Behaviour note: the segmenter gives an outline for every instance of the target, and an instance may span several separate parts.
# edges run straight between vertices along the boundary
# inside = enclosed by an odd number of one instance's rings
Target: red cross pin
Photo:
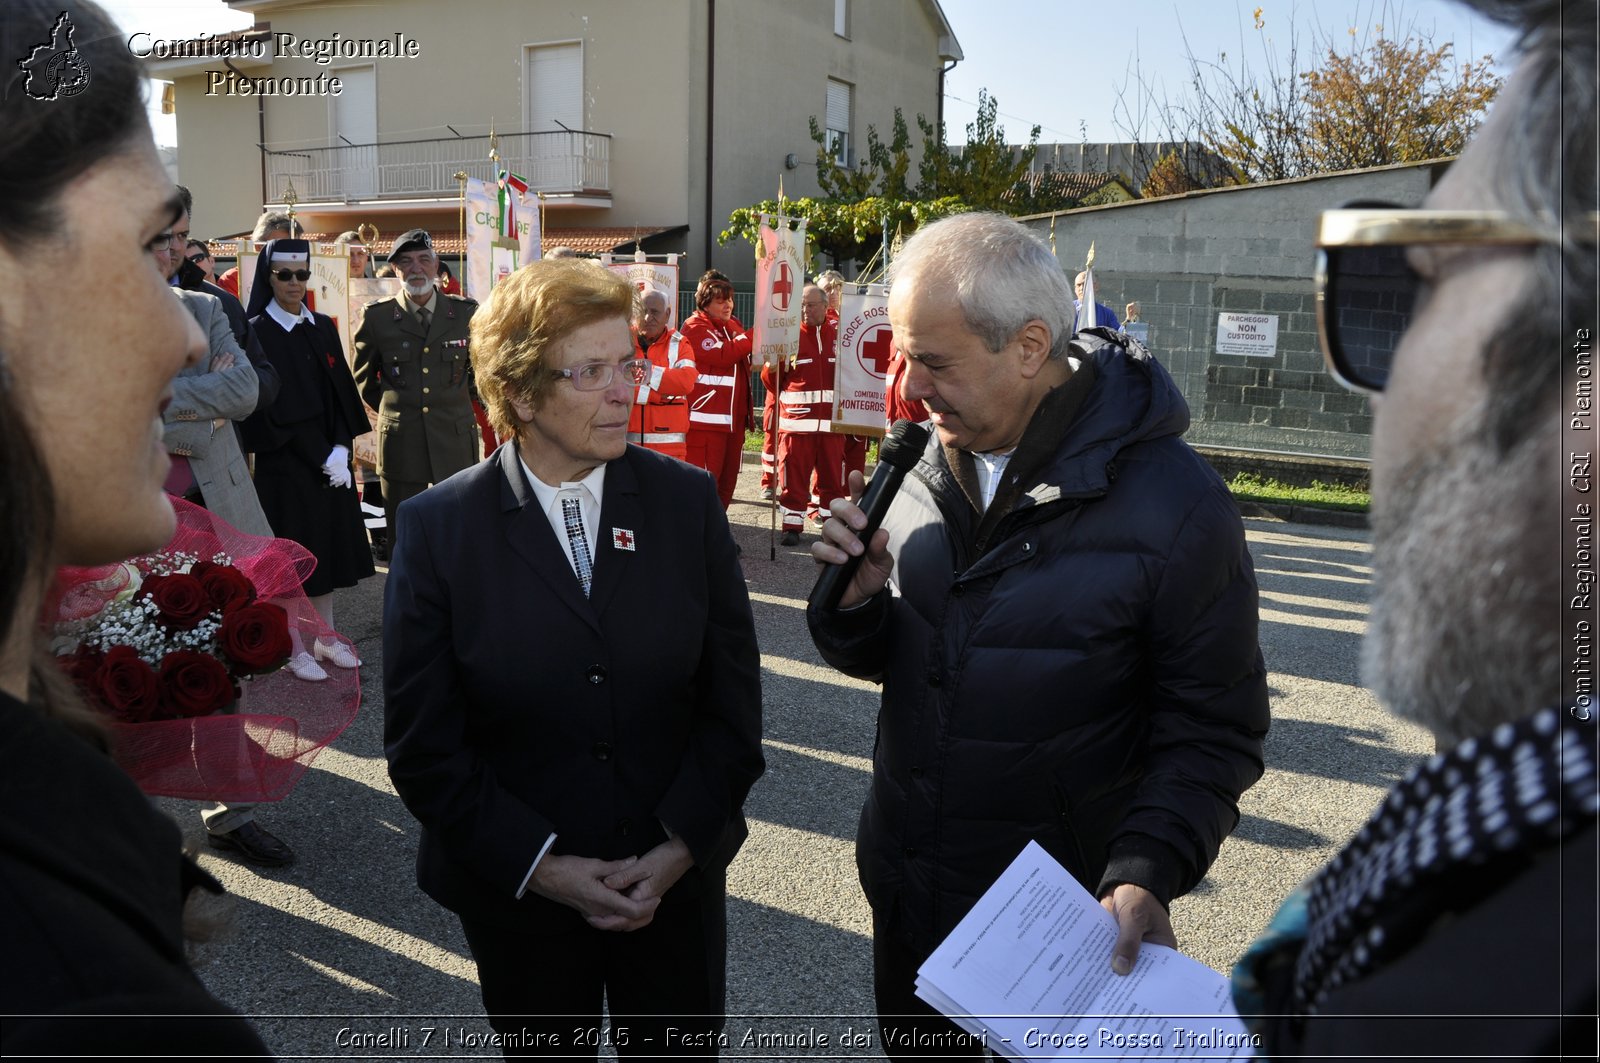
[[[614,549],[635,552],[635,539],[634,534],[630,529],[612,528],[612,543]]]

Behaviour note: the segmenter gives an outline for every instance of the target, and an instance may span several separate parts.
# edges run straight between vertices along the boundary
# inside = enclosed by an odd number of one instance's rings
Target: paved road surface
[[[262,808],[260,820],[295,846],[300,860],[289,868],[259,872],[209,854],[192,805],[162,801],[237,899],[233,929],[203,948],[201,975],[220,998],[255,1018],[268,1044],[285,1058],[498,1056],[472,1039],[486,1035],[472,962],[456,921],[415,888],[413,866],[417,829],[388,784],[381,748],[380,575],[337,597],[337,624],[356,641],[363,660],[364,702],[357,720],[280,806]],[[869,913],[855,879],[853,837],[870,770],[877,692],[822,665],[803,627],[803,601],[815,574],[805,546],[770,552],[767,509],[755,502],[755,467],[748,464],[733,511],[763,649],[766,773],[747,802],[752,835],[730,871],[729,1058],[824,1058],[826,1051],[738,1049],[746,1034],[777,1035],[808,1031],[871,1030]],[[1174,905],[1174,921],[1184,951],[1225,972],[1286,894],[1354,831],[1389,786],[1432,745],[1425,732],[1387,717],[1357,684],[1357,652],[1366,617],[1370,566],[1366,532],[1251,520],[1246,525],[1261,587],[1262,645],[1269,665],[1274,723],[1267,745],[1268,774],[1244,797],[1242,822],[1201,887]],[[674,618],[667,612],[641,619],[640,635]],[[853,1049],[850,1058],[872,1058],[874,1046]]]

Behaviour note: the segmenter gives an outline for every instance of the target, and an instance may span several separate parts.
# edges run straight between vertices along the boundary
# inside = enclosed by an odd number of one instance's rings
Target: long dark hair
[[[54,0],[6,0],[0,11],[0,178],[0,244],[17,253],[61,232],[63,188],[149,128],[144,117],[144,72],[115,23],[95,4]],[[13,625],[31,620],[17,606],[36,600],[46,578],[47,548],[54,526],[54,493],[22,396],[13,379],[7,351],[0,346],[0,514],[0,622],[0,645],[16,637]],[[85,712],[41,651],[34,655],[32,692],[45,708],[82,727]],[[0,338],[8,324],[0,319]]]

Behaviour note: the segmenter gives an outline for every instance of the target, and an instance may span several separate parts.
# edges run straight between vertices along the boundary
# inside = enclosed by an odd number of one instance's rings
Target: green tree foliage
[[[980,210],[1005,211],[1004,197],[1027,175],[1036,152],[1041,129],[1039,125],[1032,126],[1026,147],[1014,155],[997,120],[999,102],[985,90],[980,90],[975,121],[966,127],[967,143],[959,152],[946,144],[943,123],[933,124],[919,114],[916,122],[923,135],[923,152],[919,165],[918,197],[930,199],[953,194]]]
[[[886,218],[889,233],[910,232],[929,221],[970,210],[970,206],[955,197],[932,200],[909,200],[870,196],[858,201],[805,198],[783,201],[781,214],[806,218],[808,241],[834,265],[870,259],[882,245]],[[730,216],[729,227],[720,233],[719,242],[725,245],[735,238],[742,238],[753,246],[758,245],[762,214],[778,215],[780,204],[775,200],[766,200],[751,206],[737,209]]]
[[[1305,164],[1314,171],[1348,169],[1418,161],[1459,154],[1475,132],[1501,83],[1490,71],[1491,56],[1452,68],[1452,44],[1435,45],[1412,36],[1398,42],[1384,37],[1380,34],[1371,45],[1340,54],[1329,49],[1320,67],[1302,74],[1311,121],[1305,139]]]
[[[918,114],[916,123],[923,137],[915,187],[910,185],[912,137],[901,110],[896,109],[890,137],[884,142],[873,125],[868,127],[866,149],[857,166],[842,165],[829,150],[826,134],[812,115],[808,133],[817,146],[816,165],[821,197],[785,200],[783,214],[807,219],[807,232],[817,248],[836,265],[869,260],[882,244],[885,218],[890,232],[909,233],[927,221],[968,210],[995,210],[1014,214],[1027,212],[1004,198],[1029,171],[1041,128],[1033,126],[1028,144],[1015,158],[997,121],[998,101],[981,90],[976,120],[966,127],[968,144],[955,150],[944,142],[945,128]],[[761,213],[779,214],[775,199],[734,210],[718,241],[725,245],[737,237],[757,243]]]

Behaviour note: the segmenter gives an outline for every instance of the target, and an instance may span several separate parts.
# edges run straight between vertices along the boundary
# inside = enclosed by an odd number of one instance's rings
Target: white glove
[[[350,457],[348,448],[336,444],[321,469],[328,478],[331,485],[335,487],[348,488],[353,487],[353,478],[350,468]]]

